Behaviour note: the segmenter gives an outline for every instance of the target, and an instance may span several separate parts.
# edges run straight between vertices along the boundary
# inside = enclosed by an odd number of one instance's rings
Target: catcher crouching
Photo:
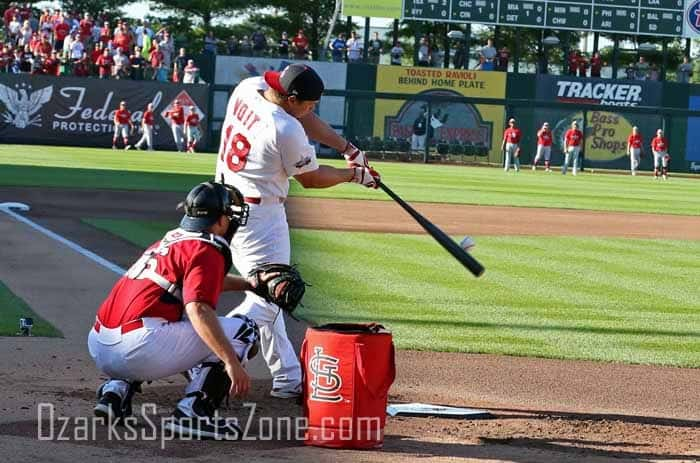
[[[238,227],[247,223],[248,207],[239,191],[230,185],[208,182],[197,185],[190,191],[184,203],[185,214],[178,227],[149,247],[116,284],[97,312],[95,323],[88,336],[89,351],[98,368],[111,378],[98,388],[98,400],[94,410],[96,416],[116,423],[132,414],[132,397],[140,388],[141,383],[187,372],[190,380],[172,416],[164,426],[174,434],[197,438],[240,439],[242,433],[235,421],[219,418],[216,412],[227,395],[243,397],[250,389],[250,380],[244,368],[246,364],[258,351],[259,330],[255,322],[246,316],[217,317],[215,310],[221,291],[251,291],[291,312],[303,296],[305,285],[295,268],[284,265],[266,265],[254,270],[248,278],[227,274],[232,264],[229,244]]]

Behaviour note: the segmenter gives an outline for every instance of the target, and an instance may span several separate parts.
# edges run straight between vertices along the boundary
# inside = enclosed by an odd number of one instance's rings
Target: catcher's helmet
[[[244,203],[243,195],[235,187],[221,183],[211,182],[205,182],[194,187],[188,194],[184,202],[180,203],[179,207],[184,207],[185,213],[180,223],[180,227],[184,230],[192,232],[205,231],[223,215],[228,216],[236,227],[247,224],[248,212],[248,205]]]

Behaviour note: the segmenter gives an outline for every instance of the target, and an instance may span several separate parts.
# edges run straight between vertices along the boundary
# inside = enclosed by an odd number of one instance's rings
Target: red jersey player
[[[636,171],[639,166],[642,151],[642,147],[643,143],[641,134],[639,132],[638,127],[634,126],[632,129],[632,133],[629,135],[627,143],[627,152],[630,158],[631,175],[636,176]]]
[[[128,142],[129,129],[133,127],[133,123],[131,120],[131,113],[129,112],[125,101],[121,101],[119,107],[115,112],[113,121],[115,126],[114,131],[112,149],[116,149],[117,140],[120,133],[124,144],[124,149],[127,150],[131,148]]]
[[[550,165],[552,143],[553,139],[552,132],[550,131],[548,122],[544,122],[541,129],[537,133],[537,149],[535,158],[533,162],[532,169],[534,171],[539,160],[544,156],[545,172],[551,172]]]
[[[194,106],[190,106],[188,114],[185,121],[185,127],[187,142],[187,152],[194,153],[197,142],[201,139],[200,120],[199,116]]]
[[[509,127],[504,132],[501,150],[505,153],[505,162],[504,171],[508,172],[512,159],[516,172],[519,172],[520,168],[520,160],[519,162],[520,149],[519,145],[522,135],[521,130],[516,127],[516,122],[514,118],[508,120]]]
[[[565,159],[562,168],[562,174],[565,175],[570,161],[572,161],[572,174],[576,177],[578,168],[579,158],[584,136],[582,131],[578,129],[578,121],[573,121],[569,130],[565,134],[565,145],[564,149],[565,155]]]
[[[658,129],[656,137],[652,138],[651,147],[654,158],[654,179],[658,179],[660,171],[659,167],[661,166],[661,173],[665,181],[668,177],[668,166],[670,159],[668,152],[668,140],[664,137],[664,133],[662,129]]]

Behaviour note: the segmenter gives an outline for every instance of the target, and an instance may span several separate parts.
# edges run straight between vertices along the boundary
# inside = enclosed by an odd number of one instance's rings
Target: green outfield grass
[[[410,349],[485,353],[700,367],[700,300],[697,296],[700,242],[620,239],[511,237],[478,237],[475,253],[488,270],[482,279],[475,279],[427,236],[292,230],[293,260],[311,284],[298,315],[313,323],[349,321],[379,321],[392,330],[399,348]],[[118,220],[87,220],[91,224],[146,247],[172,225]]]
[[[387,185],[408,201],[557,208],[700,215],[700,181],[690,178],[672,178],[667,182],[656,182],[646,175],[637,177],[586,173],[576,177],[525,170],[518,174],[504,174],[500,169],[474,167],[377,162],[376,166]],[[188,191],[194,183],[213,177],[216,156],[212,154],[185,155],[174,153],[125,151],[121,150],[13,145],[0,146],[0,186],[39,186],[126,189],[154,191]],[[371,191],[353,184],[348,184],[322,190],[304,190],[296,182],[292,182],[291,195],[331,198],[389,200],[382,191]],[[341,161],[322,160],[326,165],[343,166]]]
[[[40,317],[21,299],[13,293],[0,281],[0,336],[13,336],[18,334],[19,330],[19,319],[23,317],[29,317],[33,318],[33,322],[32,335],[36,336],[57,337],[62,337],[62,333],[46,321]]]

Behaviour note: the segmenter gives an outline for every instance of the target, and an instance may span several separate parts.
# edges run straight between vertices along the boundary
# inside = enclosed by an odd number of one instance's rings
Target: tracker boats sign
[[[183,85],[127,80],[101,80],[82,78],[0,74],[0,139],[4,142],[54,144],[89,146],[110,146],[114,129],[113,118],[120,101],[125,100],[135,126],[139,127],[146,105],[152,103],[156,116],[177,99],[194,107],[202,120],[203,134],[207,134],[205,117],[207,113],[208,87],[201,85]],[[161,149],[171,149],[175,147],[167,120],[161,116],[156,118],[154,126],[154,145]],[[138,141],[141,134],[133,133],[129,140],[132,144]]]
[[[629,107],[634,106],[658,106],[661,101],[661,83],[651,81],[612,81],[608,79],[565,77],[557,76],[538,76],[537,85],[537,100],[552,100],[566,103]]]

